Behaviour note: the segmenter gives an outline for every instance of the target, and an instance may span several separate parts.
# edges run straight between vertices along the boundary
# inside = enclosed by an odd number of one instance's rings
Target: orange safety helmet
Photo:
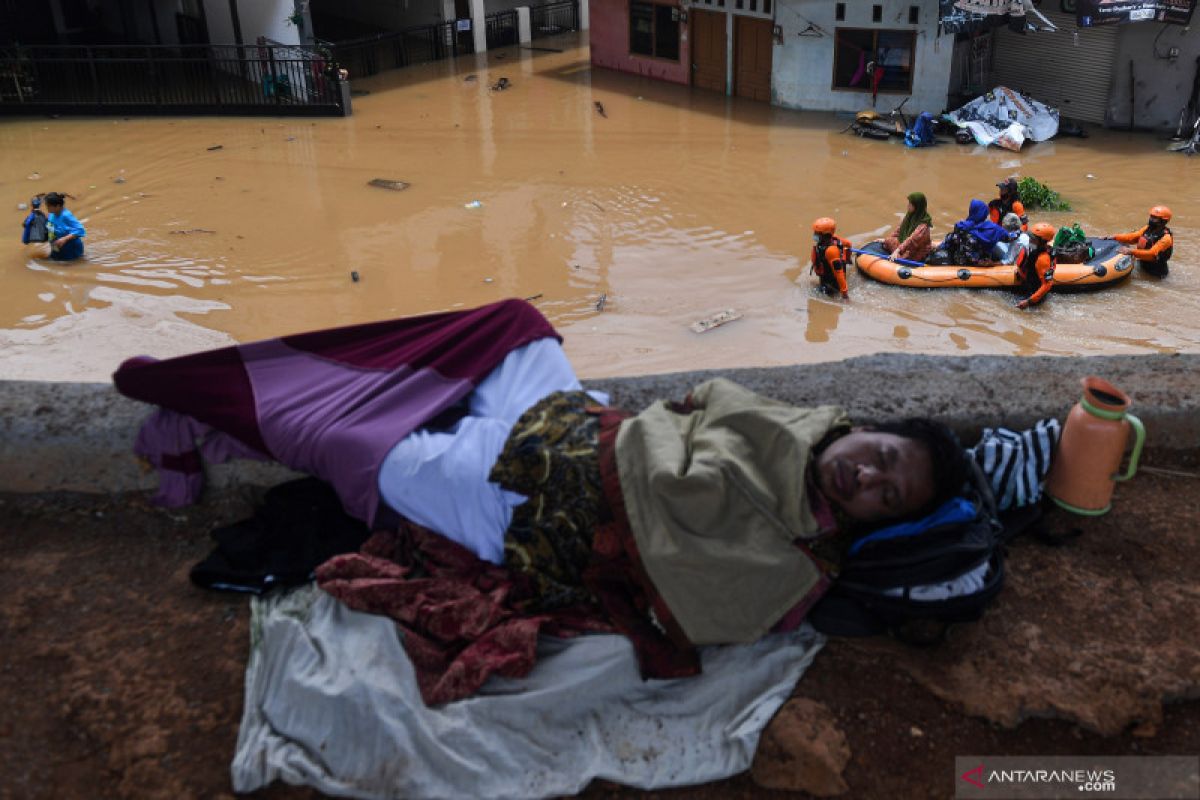
[[[833,235],[836,231],[836,222],[833,218],[827,217],[822,217],[815,220],[813,224],[813,231],[816,233],[828,234]]]
[[[1172,213],[1170,209],[1164,205],[1156,205],[1150,209],[1150,216],[1160,218],[1166,221],[1170,221],[1172,217]]]
[[[1032,225],[1028,232],[1038,237],[1044,241],[1049,242],[1055,238],[1057,231],[1055,227],[1051,224],[1046,222],[1039,222]]]

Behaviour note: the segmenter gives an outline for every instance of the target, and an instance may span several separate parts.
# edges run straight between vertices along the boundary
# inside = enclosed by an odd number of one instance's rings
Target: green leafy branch
[[[1018,183],[1018,190],[1022,203],[1027,210],[1041,209],[1049,211],[1064,211],[1071,210],[1071,204],[1051,188],[1031,177],[1022,177]]]

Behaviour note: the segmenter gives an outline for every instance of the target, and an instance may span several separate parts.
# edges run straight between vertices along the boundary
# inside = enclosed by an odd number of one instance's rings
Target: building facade
[[[955,36],[939,34],[938,0],[896,0],[831,2],[827,0],[780,0],[775,20],[780,32],[772,85],[774,102],[785,107],[832,111],[854,111],[874,107],[888,111],[907,99],[904,111],[914,114],[923,111],[938,113],[946,107]]]
[[[938,0],[882,0],[878,3],[820,0],[592,0],[592,64],[797,109],[857,111],[874,103],[887,110],[911,97],[906,109],[939,111],[945,106],[955,37],[938,35]]]

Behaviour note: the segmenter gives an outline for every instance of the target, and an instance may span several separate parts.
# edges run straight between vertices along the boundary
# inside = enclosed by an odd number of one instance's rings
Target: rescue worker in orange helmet
[[[812,251],[810,272],[814,273],[819,277],[821,290],[831,295],[838,291],[843,299],[849,298],[846,274],[846,267],[850,260],[850,243],[836,236],[836,221],[828,217],[822,217],[813,222],[813,236],[814,246]]]
[[[1027,231],[1029,222],[1025,207],[1021,201],[1017,181],[1011,177],[997,184],[1000,196],[988,203],[990,220],[999,225],[1007,213],[1015,213],[1021,221],[1021,231]]]
[[[1146,272],[1155,277],[1166,278],[1169,272],[1169,260],[1173,252],[1173,236],[1167,224],[1172,218],[1172,211],[1164,205],[1156,205],[1150,209],[1148,224],[1137,231],[1107,237],[1126,245],[1137,245],[1133,247],[1125,246],[1118,249],[1121,254],[1132,255]]]
[[[1051,290],[1053,285],[1055,262],[1050,245],[1056,236],[1056,229],[1050,223],[1040,222],[1034,224],[1028,232],[1029,248],[1018,257],[1017,270],[1020,291],[1024,296],[1016,305],[1021,309],[1040,304]]]

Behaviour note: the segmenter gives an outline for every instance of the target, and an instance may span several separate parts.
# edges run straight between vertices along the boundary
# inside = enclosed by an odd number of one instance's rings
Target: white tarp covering
[[[1058,133],[1059,112],[1019,92],[1000,86],[988,93],[975,99],[958,109],[945,115],[946,119],[960,127],[969,130],[977,142],[982,145],[993,145],[1018,152],[1027,138],[1037,142],[1048,140]]]
[[[824,642],[808,625],[793,633],[773,635],[751,645],[703,648],[703,675],[675,681],[641,681],[631,645],[621,636],[583,636],[572,640],[542,639],[536,668],[525,679],[491,679],[478,696],[430,709],[422,701],[396,625],[388,618],[356,612],[311,586],[285,594],[252,600],[251,644],[244,711],[231,773],[234,790],[247,793],[278,779],[335,795],[363,798],[533,798],[574,794],[596,776],[647,789],[718,780],[748,768],[762,730]]]

